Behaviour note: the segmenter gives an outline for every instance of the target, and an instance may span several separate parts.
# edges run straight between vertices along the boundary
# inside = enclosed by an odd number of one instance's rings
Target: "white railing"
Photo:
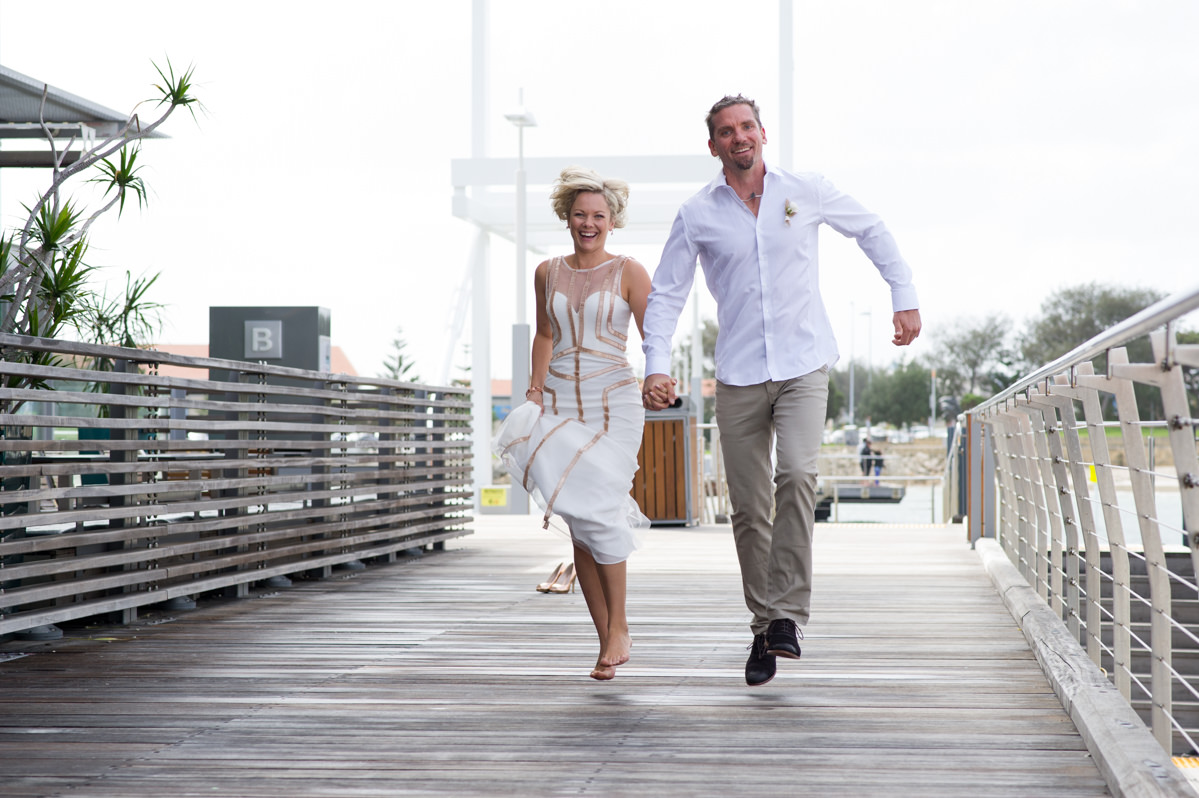
[[[1199,563],[1199,464],[1196,452],[1196,371],[1199,367],[1199,345],[1180,345],[1175,334],[1184,316],[1199,307],[1199,288],[1159,302],[1024,378],[964,416],[964,447],[952,447],[948,474],[955,474],[958,458],[965,461],[964,513],[973,539],[993,537],[1047,606],[1152,730],[1155,739],[1168,753],[1193,754],[1199,750]],[[1130,362],[1125,345],[1149,334],[1153,352],[1150,362]],[[1149,386],[1160,417],[1150,417],[1147,406],[1138,406],[1137,386]],[[1091,362],[1105,354],[1102,374]],[[1105,401],[1116,418],[1105,419]],[[949,490],[950,504],[958,491]]]

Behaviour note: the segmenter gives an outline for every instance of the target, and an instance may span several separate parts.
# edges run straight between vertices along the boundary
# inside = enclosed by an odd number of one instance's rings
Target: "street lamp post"
[[[866,396],[871,396],[873,367],[872,352],[872,309],[860,314],[867,317],[868,321],[867,328],[867,379]],[[865,418],[866,426],[866,436],[869,436],[872,419],[868,413]]]
[[[850,345],[849,368],[849,425],[855,425],[855,403],[854,392],[855,388],[854,369],[854,329],[855,323],[854,303],[850,301]]]
[[[867,376],[868,380],[867,387],[867,392],[869,392],[872,386],[872,375],[873,371],[872,348],[873,335],[872,326],[872,309],[870,309],[860,315],[866,316],[868,320],[867,333],[867,342],[868,346],[867,357],[867,365],[868,371]]]
[[[523,132],[526,127],[536,126],[535,116],[523,106],[523,88],[519,95],[520,106],[512,112],[505,114],[505,118],[518,128],[518,165],[515,177],[516,318],[512,331],[512,359],[511,406],[515,407],[524,400],[529,385],[531,335],[526,313],[526,226],[526,178],[523,149]],[[514,484],[509,488],[508,507],[510,513],[528,513],[528,496],[518,484]]]

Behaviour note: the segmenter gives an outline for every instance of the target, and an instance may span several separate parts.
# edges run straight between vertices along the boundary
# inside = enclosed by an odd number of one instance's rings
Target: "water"
[[[1186,542],[1183,530],[1183,517],[1180,493],[1177,489],[1166,489],[1158,488],[1155,492],[1157,519],[1161,541],[1166,546],[1185,546]],[[1116,490],[1120,522],[1126,545],[1132,548],[1140,548],[1142,544],[1139,523],[1131,490]],[[1105,546],[1108,542],[1105,520],[1095,490],[1090,500],[1098,537]]]
[[[941,486],[937,484],[923,484],[916,482],[906,485],[904,498],[899,503],[887,503],[845,502],[835,503],[827,522],[890,524],[898,525],[944,523],[942,508]],[[884,478],[882,484],[887,484]]]
[[[907,486],[904,499],[898,503],[878,503],[842,502],[830,515],[828,522],[888,524],[918,524],[945,523],[940,485],[913,483]],[[1165,546],[1186,545],[1180,496],[1179,491],[1171,486],[1156,490],[1157,520],[1162,541]],[[1132,490],[1117,490],[1117,505],[1126,544],[1134,548],[1141,547],[1141,535]],[[1106,527],[1097,494],[1092,494],[1090,501],[1098,536],[1105,546],[1108,542]]]

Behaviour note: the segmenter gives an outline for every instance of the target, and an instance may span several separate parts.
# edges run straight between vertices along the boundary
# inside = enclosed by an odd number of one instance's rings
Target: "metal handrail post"
[[[1156,501],[1150,479],[1148,457],[1144,437],[1139,424],[1140,418],[1133,381],[1152,383],[1155,372],[1161,371],[1156,364],[1129,364],[1126,351],[1123,347],[1111,350],[1108,361],[1108,367],[1115,390],[1117,410],[1132,487],[1148,578],[1151,606],[1150,640],[1151,658],[1152,730],[1159,743],[1167,750],[1171,750],[1172,729],[1170,721],[1172,714],[1171,675],[1172,653],[1171,627],[1172,609],[1170,580],[1157,521]]]
[[[1131,698],[1131,575],[1128,551],[1114,480],[1110,451],[1108,447],[1099,394],[1099,389],[1108,387],[1106,375],[1093,375],[1090,363],[1079,365],[1077,383],[1083,390],[1083,409],[1107,538],[1112,571],[1113,657],[1112,671],[1116,688],[1127,701]]]
[[[1095,520],[1090,501],[1088,473],[1085,466],[1074,403],[1082,399],[1083,390],[1055,383],[1051,399],[1057,407],[1061,421],[1065,447],[1064,459],[1069,466],[1078,530],[1085,569],[1082,575],[1082,613],[1083,633],[1080,642],[1085,645],[1089,658],[1097,665],[1102,665],[1102,615],[1101,611],[1102,577],[1100,549]]]

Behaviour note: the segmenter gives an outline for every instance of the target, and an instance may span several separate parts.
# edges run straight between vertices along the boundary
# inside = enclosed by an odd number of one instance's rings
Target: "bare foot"
[[[625,664],[630,659],[631,639],[627,632],[617,635],[611,636],[602,648],[598,662],[596,667],[613,668]]]
[[[590,674],[590,677],[596,680],[604,681],[614,679],[616,674],[614,668],[605,666],[597,662],[597,664]]]

